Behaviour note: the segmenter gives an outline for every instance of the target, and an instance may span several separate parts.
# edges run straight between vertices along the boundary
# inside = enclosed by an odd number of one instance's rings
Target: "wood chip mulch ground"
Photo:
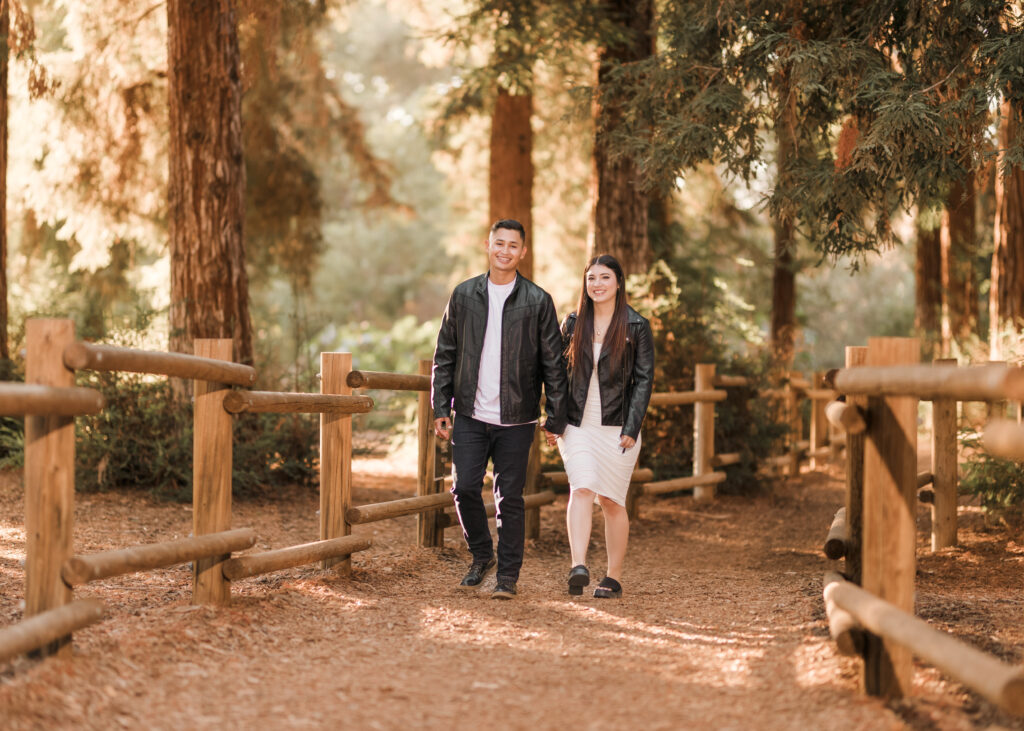
[[[350,578],[309,566],[236,582],[231,607],[190,606],[190,572],[183,567],[109,579],[82,587],[75,595],[105,600],[109,618],[76,634],[72,660],[20,658],[0,667],[0,727],[7,729],[439,728],[586,729],[1024,729],[1024,719],[1008,716],[930,667],[918,663],[913,697],[890,705],[858,693],[859,661],[838,656],[828,634],[821,596],[825,560],[820,549],[833,514],[843,500],[840,474],[833,469],[781,483],[759,498],[723,496],[704,506],[685,496],[643,499],[632,533],[622,600],[568,597],[563,583],[569,564],[564,522],[565,496],[542,510],[541,538],[528,544],[518,598],[504,603],[489,598],[493,574],[479,592],[456,589],[469,560],[460,535],[449,529],[443,549],[416,548],[414,516],[355,528],[373,537],[373,548],[354,556]],[[961,546],[930,554],[927,509],[920,510],[917,613],[929,622],[1013,664],[1024,662],[1024,537],[987,525],[977,508],[961,506]],[[82,553],[187,536],[192,528],[191,506],[122,491],[76,496],[75,549]],[[235,501],[233,526],[257,529],[257,551],[314,540],[318,530],[316,491],[296,489],[275,497]],[[20,473],[0,474],[0,627],[17,621],[22,615],[24,543],[23,496]],[[365,458],[355,464],[357,504],[413,495],[416,481],[405,459]],[[600,579],[604,547],[597,513],[590,565]]]

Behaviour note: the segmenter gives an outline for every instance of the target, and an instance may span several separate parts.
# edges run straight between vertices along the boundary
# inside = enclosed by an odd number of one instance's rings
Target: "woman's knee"
[[[593,501],[595,494],[592,490],[585,488],[575,488],[571,490],[570,497],[571,500],[586,500]]]
[[[626,514],[626,508],[612,499],[604,496],[599,496],[600,505],[603,511],[610,516],[614,517],[618,517]]]

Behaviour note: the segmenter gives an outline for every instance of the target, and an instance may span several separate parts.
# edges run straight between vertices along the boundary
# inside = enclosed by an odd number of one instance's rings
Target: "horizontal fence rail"
[[[141,350],[89,343],[79,341],[69,344],[63,351],[63,363],[72,370],[125,371],[208,381],[232,385],[250,386],[256,381],[256,370],[250,366],[217,359],[186,354]]]
[[[224,397],[224,409],[232,414],[245,413],[311,413],[334,414],[357,414],[368,413],[373,409],[374,403],[373,398],[362,396],[304,393],[290,393],[255,391],[232,391]]]
[[[554,486],[569,486],[569,479],[567,473],[563,471],[547,471],[542,473],[543,480],[546,484]],[[630,478],[630,483],[642,483],[652,481],[654,476],[653,470],[646,468],[635,469]]]
[[[62,577],[66,584],[73,587],[92,581],[139,571],[163,568],[204,558],[230,554],[234,551],[244,550],[255,544],[256,534],[251,527],[147,545],[138,546],[69,558],[62,567]]]
[[[341,537],[321,540],[299,545],[231,558],[223,563],[222,570],[225,579],[230,581],[285,569],[320,561],[338,558],[369,548],[372,544],[371,538],[348,535]]]
[[[706,390],[704,391],[665,392],[653,393],[650,398],[650,406],[681,405],[724,401],[729,395],[725,390]]]
[[[928,662],[959,682],[973,689],[988,700],[1013,713],[1024,714],[1024,669],[1007,664],[956,639],[930,626],[924,621],[875,596],[852,583],[844,580],[837,573],[826,574],[824,594],[826,603],[832,602],[838,608],[845,611],[861,626],[878,636],[907,648],[915,655]]]
[[[352,388],[390,390],[430,391],[430,376],[417,374],[407,374],[367,371],[353,370],[347,376],[346,381],[348,386]]]
[[[529,510],[553,503],[556,499],[555,491],[549,490],[539,492],[523,496],[524,504],[524,509]],[[459,525],[458,517],[453,510],[450,512],[445,512],[442,517],[442,523],[445,528]],[[485,514],[489,517],[494,517],[496,514],[496,505],[492,502],[484,502]]]
[[[875,396],[911,396],[922,400],[953,399],[960,401],[1024,401],[1024,369],[998,364],[963,366],[941,364],[931,365],[862,366],[831,371],[828,376],[832,386],[841,393]]]
[[[986,426],[982,440],[982,444],[985,450],[995,456],[1018,461],[1024,461],[1024,425],[1007,421],[994,421]]]
[[[72,416],[94,414],[102,410],[106,404],[105,399],[99,391],[86,388],[49,386],[11,382],[12,383],[0,383],[0,415],[9,416],[41,415]]]
[[[102,619],[105,613],[105,606],[102,601],[95,599],[86,599],[71,602],[60,607],[42,612],[11,626],[0,629],[0,663],[5,662],[19,655],[38,649]]]

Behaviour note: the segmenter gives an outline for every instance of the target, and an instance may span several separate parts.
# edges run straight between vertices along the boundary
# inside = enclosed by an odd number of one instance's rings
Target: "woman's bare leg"
[[[605,536],[608,558],[607,577],[620,581],[627,547],[629,530],[629,521],[627,512],[625,508],[612,500],[604,497],[599,497],[600,503],[604,514],[605,524]]]
[[[593,518],[594,493],[586,489],[576,489],[571,491],[567,509],[567,528],[571,554],[572,566],[585,565],[588,547],[590,541]]]

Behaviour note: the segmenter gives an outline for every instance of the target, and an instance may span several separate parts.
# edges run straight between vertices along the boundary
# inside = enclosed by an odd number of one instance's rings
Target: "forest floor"
[[[478,592],[456,589],[469,559],[458,531],[449,529],[443,549],[416,548],[414,516],[355,528],[373,537],[373,548],[355,555],[351,578],[308,566],[234,583],[230,608],[190,606],[190,572],[182,567],[99,581],[75,593],[106,600],[109,618],[75,634],[72,660],[21,658],[0,667],[0,726],[6,729],[215,728],[400,728],[623,729],[1024,729],[1024,720],[1004,713],[928,666],[917,664],[913,697],[890,705],[858,693],[859,660],[840,657],[828,635],[821,594],[825,561],[820,548],[843,491],[839,472],[832,468],[778,484],[759,498],[722,496],[703,506],[684,496],[642,499],[632,531],[622,600],[567,596],[564,581],[569,565],[564,519],[566,495],[542,509],[541,538],[528,543],[518,597],[506,602],[490,600],[493,573]],[[1013,663],[1024,661],[1024,537],[986,526],[976,507],[961,506],[961,546],[934,554],[927,551],[928,512],[920,510],[917,612],[929,622]],[[185,536],[192,530],[191,506],[160,501],[133,491],[77,495],[74,548],[88,552]],[[299,489],[271,498],[235,499],[233,527],[254,526],[260,550],[314,540],[318,531],[316,490]],[[16,621],[22,614],[24,538],[21,474],[0,474],[0,627]],[[412,495],[416,480],[405,459],[361,458],[354,463],[356,504]],[[602,576],[604,545],[598,513],[590,561],[595,580]]]

